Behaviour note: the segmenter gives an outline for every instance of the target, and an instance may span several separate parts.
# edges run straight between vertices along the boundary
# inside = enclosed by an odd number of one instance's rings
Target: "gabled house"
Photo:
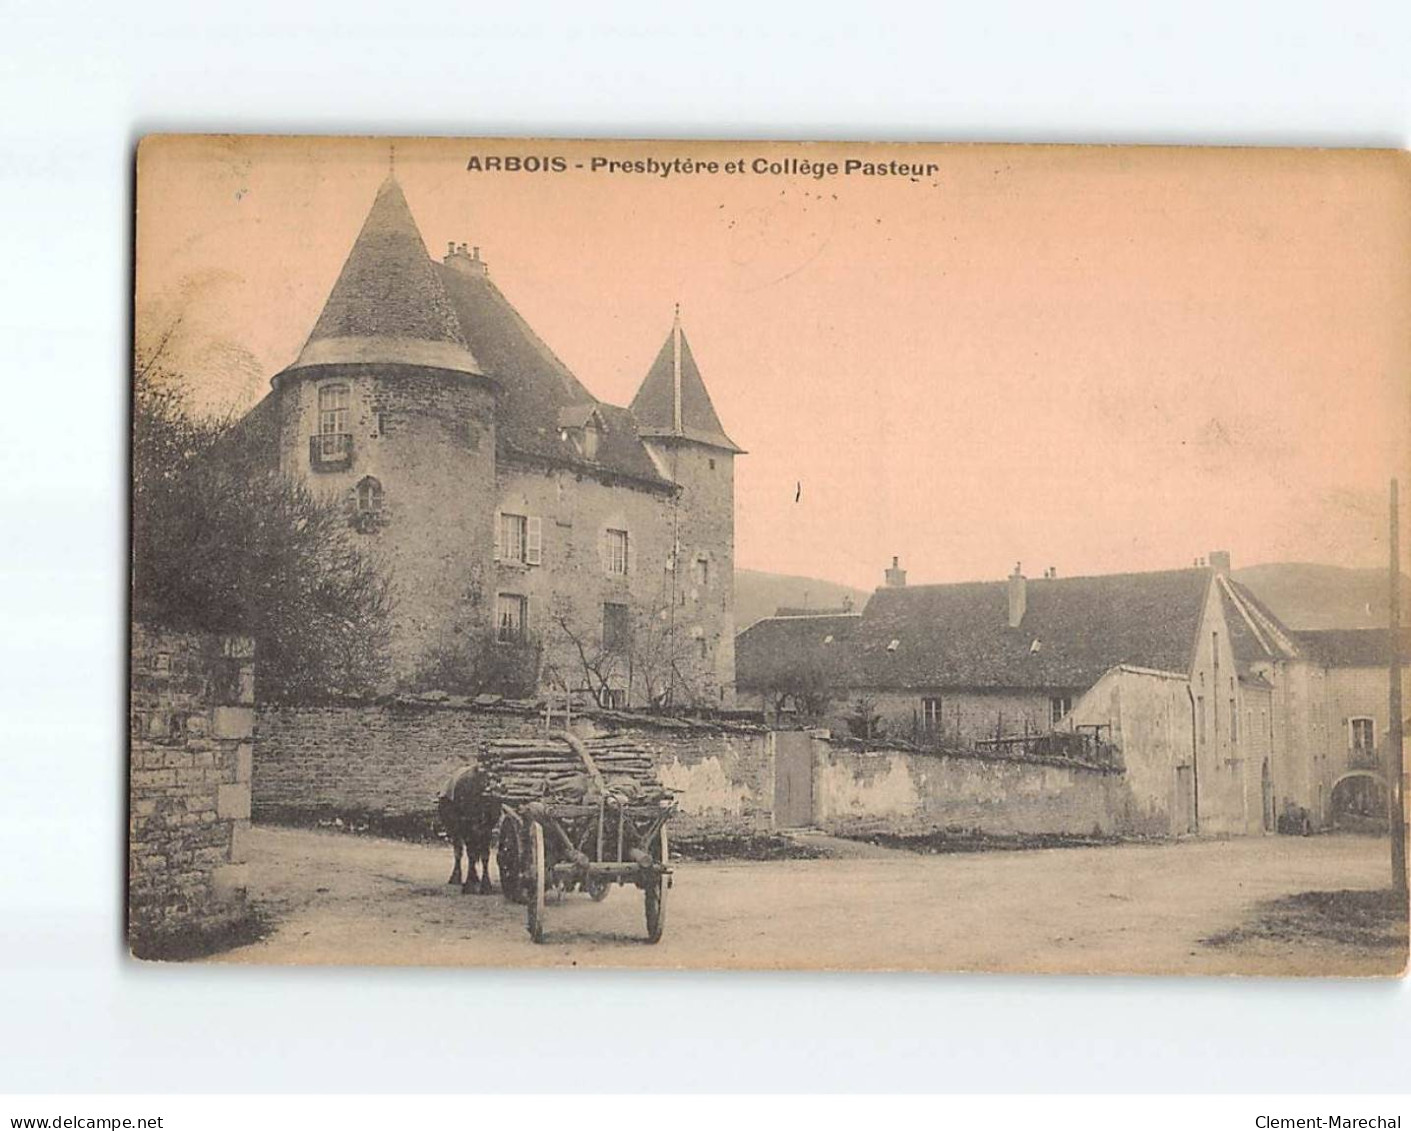
[[[1392,775],[1388,671],[1392,638],[1387,629],[1300,631],[1295,634],[1306,666],[1314,673],[1307,680],[1321,689],[1317,726],[1310,729],[1310,754],[1306,762],[1303,800],[1317,826],[1384,827]],[[1397,637],[1402,658],[1411,656],[1411,629],[1403,628]],[[1411,704],[1411,671],[1402,666],[1403,702]],[[1403,719],[1403,734],[1411,729],[1411,719]]]
[[[854,618],[768,618],[743,632],[737,642],[737,683],[742,703],[772,712],[788,706],[788,680],[826,678],[831,693],[825,724],[844,727],[875,716],[882,735],[923,746],[957,749],[1057,730],[1088,730],[1117,745],[1136,806],[1135,824],[1157,833],[1260,831],[1281,797],[1302,796],[1298,759],[1274,757],[1281,733],[1297,727],[1282,709],[1287,670],[1302,658],[1293,634],[1229,575],[1229,554],[1216,551],[1207,567],[1060,579],[1053,570],[1029,580],[1018,567],[1003,581],[910,586],[895,559],[883,585]]]

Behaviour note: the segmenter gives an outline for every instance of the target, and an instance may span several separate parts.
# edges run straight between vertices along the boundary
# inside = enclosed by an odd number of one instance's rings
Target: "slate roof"
[[[503,453],[565,464],[667,490],[674,488],[643,444],[641,436],[661,434],[661,356],[634,400],[648,415],[598,401],[522,318],[476,260],[473,269],[434,261],[430,256],[399,184],[391,175],[383,183],[318,320],[292,370],[319,365],[358,363],[392,363],[448,369],[487,377],[497,385],[499,443]],[[683,338],[683,413],[690,425],[686,437],[738,451],[724,434],[694,360]],[[586,458],[565,428],[581,427],[595,409],[604,427],[593,459]],[[670,428],[673,399],[671,338],[665,348],[665,422]]]
[[[849,653],[846,643],[862,619],[859,613],[833,613],[820,615],[794,615],[767,617],[756,622],[736,637],[736,680],[738,689],[764,691],[775,685],[781,677],[817,670],[835,679],[847,671]]]
[[[645,436],[678,436],[738,453],[743,452],[725,433],[713,405],[684,331],[680,332],[681,358],[681,426],[678,432],[675,426],[675,328],[672,329],[640,386],[630,407]]]
[[[1389,629],[1355,629],[1351,630],[1313,630],[1299,631],[1294,634],[1311,658],[1333,667],[1385,667],[1389,662]],[[1402,658],[1411,657],[1411,627],[1403,627],[1400,634]]]
[[[498,432],[501,444],[508,452],[604,471],[663,487],[669,485],[644,447],[630,411],[597,401],[533,330],[484,271],[465,271],[450,264],[434,265],[472,351],[499,388]],[[604,425],[595,460],[585,459],[572,439],[561,436],[560,420],[587,416],[596,407]]]
[[[398,183],[390,175],[380,189],[319,317],[292,369],[317,365],[370,362],[415,364],[477,374],[482,371],[468,344]]]

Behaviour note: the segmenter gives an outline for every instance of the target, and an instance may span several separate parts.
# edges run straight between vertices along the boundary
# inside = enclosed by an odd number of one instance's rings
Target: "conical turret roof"
[[[644,379],[630,407],[643,436],[687,439],[738,453],[742,451],[724,432],[678,317],[676,322]]]
[[[321,314],[292,369],[311,366],[350,363],[389,363],[415,365],[483,375],[480,365],[473,356],[398,182],[390,174],[381,186]]]

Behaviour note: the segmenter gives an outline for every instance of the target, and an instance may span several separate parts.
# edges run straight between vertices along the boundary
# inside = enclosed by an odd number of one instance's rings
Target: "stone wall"
[[[245,895],[248,880],[245,847],[250,822],[254,709],[253,643],[242,639],[172,633],[138,625],[133,628],[130,714],[129,937],[134,954],[144,958],[194,951],[243,926],[249,918]]]
[[[371,705],[261,708],[257,717],[253,812],[258,820],[284,821],[317,818],[366,818],[378,824],[428,827],[438,793],[451,772],[473,760],[484,745],[497,738],[542,733],[543,718],[527,710],[481,708],[457,702],[439,703],[414,701]],[[637,737],[656,751],[662,783],[681,792],[679,814],[672,827],[684,831],[762,831],[771,828],[773,775],[768,734],[760,730],[675,722],[624,722],[625,716],[579,717],[572,729],[586,738],[611,731]]]
[[[862,752],[814,741],[814,822],[826,831],[846,835],[886,832],[905,835],[943,829],[979,830],[992,834],[1124,834],[1138,831],[1121,774],[1083,767],[997,759],[949,756],[891,750]]]
[[[255,819],[278,821],[365,817],[371,824],[429,826],[435,798],[445,779],[493,738],[537,733],[543,722],[531,712],[418,702],[310,708],[262,708],[256,720]],[[1142,814],[1120,774],[1076,766],[975,757],[947,757],[897,750],[865,752],[821,738],[810,739],[813,786],[812,824],[831,832],[852,833],[880,830],[907,832],[954,827],[1000,833],[1143,833]],[[678,792],[679,814],[672,824],[678,835],[770,832],[775,826],[775,741],[772,733],[754,728],[602,715],[575,719],[574,729],[588,737],[611,730],[637,737],[656,751],[661,781]]]

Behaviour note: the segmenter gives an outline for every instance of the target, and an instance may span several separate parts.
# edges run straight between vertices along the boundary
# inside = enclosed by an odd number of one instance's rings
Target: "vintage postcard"
[[[153,136],[137,150],[133,393],[129,943],[138,957],[228,962],[1390,976],[1406,967],[1401,571],[1395,483],[1411,483],[1411,162],[1400,152],[947,145]]]

